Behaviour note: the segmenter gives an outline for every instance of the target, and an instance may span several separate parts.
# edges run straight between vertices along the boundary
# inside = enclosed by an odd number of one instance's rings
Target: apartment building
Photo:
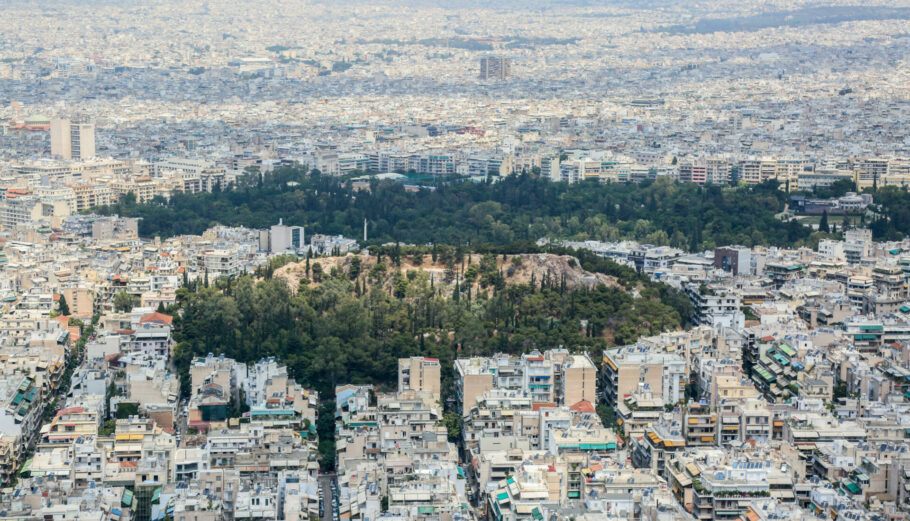
[[[683,396],[686,377],[686,360],[678,354],[653,349],[649,346],[631,345],[604,351],[601,375],[604,400],[614,408],[625,397],[637,391],[646,389],[666,404],[677,404]]]
[[[455,363],[455,384],[456,398],[464,416],[468,413],[482,394],[494,388],[521,391],[535,403],[571,406],[582,401],[594,403],[596,396],[596,367],[586,355],[574,355],[565,350],[550,350],[543,353],[535,351],[521,356],[497,355],[491,358],[458,359]]]
[[[422,357],[413,357],[398,360],[398,388],[399,392],[409,390],[428,393],[436,400],[440,399],[441,394],[440,363],[438,359]]]
[[[685,288],[685,292],[689,298],[695,312],[693,317],[696,324],[705,325],[716,328],[744,328],[745,317],[741,309],[741,299],[738,294],[725,288],[714,285],[698,284],[687,284]]]

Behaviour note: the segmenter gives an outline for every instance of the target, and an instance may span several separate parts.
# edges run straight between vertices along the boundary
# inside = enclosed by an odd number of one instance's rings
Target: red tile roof
[[[570,409],[574,410],[581,413],[595,413],[595,408],[592,403],[586,400],[583,400],[571,406]]]
[[[140,324],[153,323],[171,325],[173,321],[173,316],[167,315],[160,313],[156,312],[144,316],[140,318]]]
[[[65,414],[76,413],[81,413],[86,411],[83,407],[72,407],[70,408],[61,409],[61,410],[57,412],[55,416],[58,417]]]

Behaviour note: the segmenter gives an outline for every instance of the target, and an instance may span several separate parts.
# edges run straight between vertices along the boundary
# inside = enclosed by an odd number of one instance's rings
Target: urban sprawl
[[[910,519],[910,240],[879,240],[865,221],[882,218],[875,192],[910,188],[910,8],[895,0],[867,8],[851,2],[682,2],[647,8],[624,3],[505,2],[500,8],[476,2],[313,2],[248,1],[52,3],[1,1],[0,72],[0,521],[474,521],[775,521],[904,521]],[[616,277],[585,271],[576,256],[589,255],[681,295],[693,312],[681,327],[593,350],[587,345],[527,345],[523,352],[473,352],[461,331],[446,332],[458,351],[451,360],[427,356],[397,356],[397,388],[393,371],[372,383],[338,370],[328,388],[310,385],[292,362],[270,354],[242,361],[217,351],[187,358],[180,341],[189,293],[247,291],[237,280],[288,280],[288,291],[317,295],[334,314],[333,278],[351,285],[364,303],[378,292],[410,299],[408,280],[441,299],[492,299],[494,282],[475,293],[463,261],[437,262],[437,245],[371,244],[367,219],[361,236],[348,237],[279,219],[263,230],[215,223],[201,235],[141,236],[141,220],[107,211],[115,204],[166,206],[174,198],[236,191],[287,168],[343,183],[365,198],[378,183],[400,183],[414,198],[453,183],[493,184],[517,175],[576,185],[683,183],[740,191],[776,183],[788,203],[777,219],[825,234],[810,246],[718,244],[700,252],[648,241],[537,237],[534,253],[467,252],[468,264],[504,278],[526,269],[532,291],[562,268],[562,291],[619,285]],[[383,254],[399,267],[396,282],[385,291]],[[406,275],[391,253],[410,248]],[[432,333],[412,331],[411,342],[422,347]]]

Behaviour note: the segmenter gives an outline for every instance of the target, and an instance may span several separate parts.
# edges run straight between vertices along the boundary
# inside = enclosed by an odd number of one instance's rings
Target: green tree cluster
[[[681,326],[692,313],[685,298],[664,285],[644,282],[635,272],[594,256],[580,255],[579,259],[584,268],[616,273],[623,286],[600,286],[588,289],[570,289],[556,276],[529,284],[504,284],[497,278],[475,296],[457,282],[448,286],[435,282],[424,270],[413,270],[406,277],[398,271],[374,277],[361,276],[353,281],[340,269],[324,275],[321,285],[302,285],[295,294],[282,278],[256,280],[252,275],[218,282],[206,288],[195,282],[177,292],[183,312],[175,317],[175,361],[184,381],[188,381],[188,368],[193,358],[215,352],[249,363],[270,356],[278,356],[296,378],[328,397],[338,383],[372,384],[394,387],[398,357],[429,356],[442,360],[444,382],[451,382],[452,361],[458,356],[487,355],[497,352],[521,353],[534,348],[544,349],[562,346],[596,352],[610,345],[629,343],[642,336]],[[492,252],[480,263],[481,277],[498,272]],[[635,287],[637,296],[627,289]]]
[[[297,167],[284,167],[260,176],[258,172],[243,175],[233,190],[196,194],[176,194],[168,201],[156,199],[147,204],[137,204],[134,198],[125,197],[120,203],[92,210],[100,213],[139,217],[142,237],[199,234],[214,224],[266,228],[282,219],[290,225],[307,225],[324,233],[360,237],[364,219],[370,223],[370,243],[374,245],[389,243],[503,245],[547,236],[580,240],[615,240],[626,238],[698,251],[727,244],[794,246],[806,243],[812,231],[797,222],[782,222],[775,217],[785,206],[788,195],[773,181],[747,187],[701,186],[664,180],[639,184],[556,183],[526,174],[510,176],[497,183],[439,182],[432,190],[406,191],[401,183],[373,180],[368,191],[355,192],[350,184]]]
[[[115,312],[122,312],[129,313],[132,309],[140,304],[140,300],[138,296],[130,294],[125,291],[121,291],[114,296],[113,304]]]

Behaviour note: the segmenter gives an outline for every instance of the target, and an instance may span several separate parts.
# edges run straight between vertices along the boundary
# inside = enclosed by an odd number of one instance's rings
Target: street
[[[321,486],[322,502],[324,506],[324,511],[321,518],[325,521],[332,521],[334,512],[333,491],[332,487],[335,482],[335,474],[325,474],[318,477]]]

